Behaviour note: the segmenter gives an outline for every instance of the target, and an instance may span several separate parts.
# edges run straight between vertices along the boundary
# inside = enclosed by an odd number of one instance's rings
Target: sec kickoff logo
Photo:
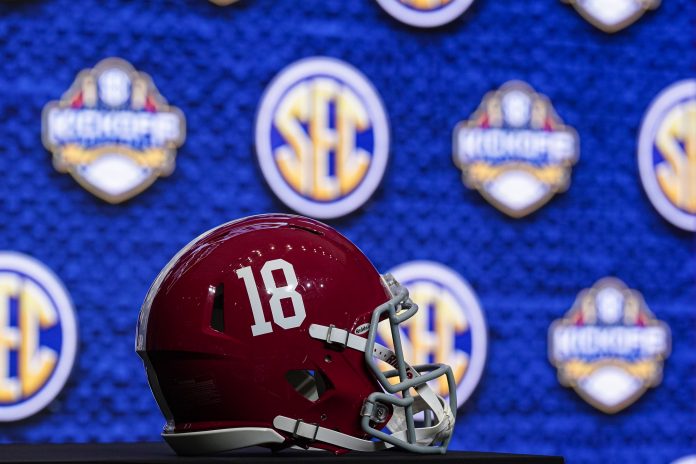
[[[387,117],[378,94],[364,75],[348,64],[332,58],[310,58],[296,62],[279,73],[267,89],[262,99],[256,121],[256,149],[262,171],[272,190],[289,207],[302,214],[318,218],[336,218],[352,212],[364,204],[380,184],[387,164],[389,151],[389,133]]]
[[[696,78],[678,82],[663,90],[651,104],[643,120],[638,141],[638,162],[642,183],[651,202],[661,215],[671,223],[683,229],[696,232]]]
[[[579,294],[573,306],[563,319],[555,321],[549,329],[549,357],[552,364],[558,368],[558,376],[561,383],[574,389],[584,399],[594,407],[606,413],[615,413],[631,405],[650,387],[655,387],[661,382],[664,359],[670,354],[671,338],[669,327],[663,322],[656,320],[646,305],[640,293],[630,289],[621,281],[615,278],[604,278]]]
[[[604,32],[611,33],[616,32],[627,27],[635,22],[647,11],[651,9],[656,9],[659,5],[661,0],[562,0],[563,2],[569,3],[588,21],[596,27]]]
[[[403,264],[389,271],[397,281],[409,289],[410,297],[419,307],[418,313],[400,325],[401,340],[405,358],[411,360],[415,365],[431,363],[445,363],[451,366],[457,386],[457,401],[459,407],[468,399],[478,384],[485,364],[487,351],[487,331],[483,312],[473,291],[466,281],[454,271],[441,264],[429,261],[411,261]],[[393,349],[389,325],[379,324],[378,337]],[[446,394],[447,380],[441,377],[439,383],[432,385],[439,394]]]
[[[454,162],[462,171],[465,185],[480,192],[484,198],[504,213],[515,218],[523,217],[540,208],[556,194],[567,189],[570,182],[571,169],[579,157],[579,142],[576,130],[563,124],[546,96],[536,93],[527,83],[513,81],[505,84],[499,90],[488,93],[474,114],[467,120],[461,122],[455,127],[453,137],[453,152]]]
[[[49,269],[35,259],[14,252],[0,252],[0,421],[16,421],[27,417],[41,410],[58,395],[70,374],[75,358],[77,342],[77,327],[70,297],[60,281]]]
[[[54,166],[58,171],[70,173],[76,181],[93,194],[110,203],[119,203],[131,198],[147,188],[159,177],[171,174],[175,166],[176,148],[183,143],[185,136],[185,120],[180,110],[169,106],[147,74],[137,71],[126,61],[116,58],[102,60],[92,69],[82,70],[61,100],[48,103],[43,111],[42,132],[44,145],[53,155]]]
[[[474,0],[377,0],[381,7],[390,15],[396,19],[406,24],[417,27],[428,28],[440,26],[448,23],[454,20],[465,12]]]

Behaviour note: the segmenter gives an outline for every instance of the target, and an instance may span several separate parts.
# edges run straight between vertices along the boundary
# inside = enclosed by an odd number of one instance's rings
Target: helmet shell
[[[388,300],[391,296],[375,267],[356,246],[331,227],[311,219],[288,215],[273,214],[255,216],[227,223],[200,236],[179,252],[161,272],[150,289],[141,310],[136,339],[136,349],[144,360],[151,388],[167,420],[170,433],[241,427],[273,427],[273,418],[281,415],[313,423],[361,438],[367,437],[360,425],[360,411],[364,400],[370,393],[383,390],[365,363],[363,352],[349,349],[342,350],[309,336],[310,324],[331,325],[353,332],[365,330],[374,309]],[[305,371],[320,377],[326,388],[317,399],[305,397],[289,380],[289,371]],[[261,322],[253,309],[254,291],[263,314]],[[272,304],[282,307],[282,316],[273,315]],[[264,327],[260,334],[254,334],[251,327],[256,324]],[[305,318],[301,317],[298,300],[304,308]],[[289,439],[288,433],[276,430]]]

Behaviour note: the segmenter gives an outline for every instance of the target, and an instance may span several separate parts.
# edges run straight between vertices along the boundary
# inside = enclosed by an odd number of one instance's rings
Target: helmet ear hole
[[[325,392],[332,387],[331,383],[321,371],[317,370],[291,370],[286,372],[286,379],[297,393],[298,393],[308,400],[314,402],[318,401]]]

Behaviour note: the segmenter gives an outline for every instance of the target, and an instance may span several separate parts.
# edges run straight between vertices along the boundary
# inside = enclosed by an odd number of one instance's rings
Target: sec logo
[[[444,363],[451,366],[457,385],[457,402],[460,407],[472,394],[479,382],[485,364],[487,349],[487,331],[484,316],[476,296],[471,288],[463,278],[451,269],[441,264],[428,261],[413,261],[402,264],[390,271],[394,278],[409,290],[410,297],[419,307],[418,313],[400,325],[402,347],[404,351],[404,357],[415,365],[431,363]],[[381,323],[378,328],[378,337],[392,349],[390,326]],[[442,377],[438,384],[432,385],[438,394],[447,394],[447,381]]]
[[[35,414],[51,402],[62,389],[71,371],[75,358],[77,342],[77,330],[73,307],[69,295],[57,277],[39,261],[18,253],[0,251],[0,421],[16,421]]]
[[[377,0],[381,7],[389,14],[396,19],[406,24],[417,27],[428,28],[440,26],[448,23],[454,20],[465,12],[474,0]]]
[[[323,219],[343,216],[362,206],[376,190],[382,178],[388,161],[389,149],[389,131],[387,117],[382,103],[376,91],[364,75],[348,64],[332,58],[308,58],[295,63],[280,72],[268,87],[262,99],[256,119],[256,150],[262,172],[274,193],[288,206],[301,214]]]
[[[651,104],[643,120],[638,141],[638,162],[642,183],[652,204],[664,218],[676,226],[689,231],[696,231],[696,78],[675,83],[660,93]]]

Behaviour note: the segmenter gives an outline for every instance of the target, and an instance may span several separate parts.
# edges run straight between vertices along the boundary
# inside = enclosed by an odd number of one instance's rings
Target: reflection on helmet
[[[421,453],[445,453],[455,423],[456,390],[450,366],[439,364],[410,366],[403,357],[398,326],[417,312],[417,306],[408,298],[408,291],[390,276],[381,276],[358,248],[332,228],[312,219],[275,214],[254,216],[224,224],[201,235],[181,250],[162,270],[148,292],[140,312],[136,336],[136,350],[143,360],[151,389],[167,422],[162,436],[178,454],[215,453],[255,445],[279,449],[290,446],[312,447],[340,453],[350,450],[375,451],[395,447]],[[375,342],[379,321],[390,321],[394,351]],[[443,400],[426,383],[441,376],[447,379],[450,401]],[[426,423],[416,424],[413,416],[423,410]]]

